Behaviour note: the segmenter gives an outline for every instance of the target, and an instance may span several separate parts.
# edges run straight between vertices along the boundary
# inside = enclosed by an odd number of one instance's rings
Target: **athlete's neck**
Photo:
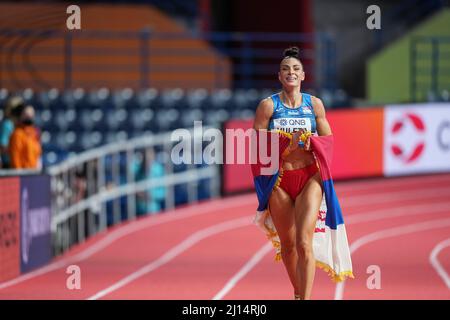
[[[299,87],[298,89],[297,87],[291,90],[282,89],[281,96],[282,101],[286,106],[294,108],[300,105],[302,101],[302,96]]]

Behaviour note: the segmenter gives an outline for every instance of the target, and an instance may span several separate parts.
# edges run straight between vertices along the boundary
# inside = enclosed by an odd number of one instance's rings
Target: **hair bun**
[[[299,52],[299,48],[297,47],[290,47],[284,50],[284,57],[294,57],[298,58]]]

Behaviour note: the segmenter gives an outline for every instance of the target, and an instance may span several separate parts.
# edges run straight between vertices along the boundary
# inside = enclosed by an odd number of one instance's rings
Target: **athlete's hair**
[[[297,59],[300,63],[303,70],[303,65],[299,57],[299,48],[295,46],[293,46],[284,50],[284,56],[282,60],[283,61],[284,59],[293,58]]]
[[[298,58],[299,52],[299,48],[294,46],[295,47],[290,47],[284,50],[284,56],[285,58],[292,57]]]

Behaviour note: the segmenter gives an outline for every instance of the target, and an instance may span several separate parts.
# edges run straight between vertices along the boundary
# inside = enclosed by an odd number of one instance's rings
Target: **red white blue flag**
[[[310,136],[311,148],[319,166],[324,191],[313,240],[313,249],[316,262],[316,266],[327,272],[333,281],[338,282],[345,280],[347,276],[353,279],[352,264],[343,216],[335,190],[330,169],[333,152],[333,135],[327,136]],[[280,168],[282,168],[282,155],[286,152],[292,138],[292,134],[277,130],[273,131],[257,130],[256,141],[258,148],[257,160],[251,165],[258,202],[258,207],[254,221],[264,232],[276,249],[276,261],[281,260],[281,247],[278,235],[271,218],[268,203],[273,188],[281,182]],[[261,150],[265,146],[266,156],[277,162],[277,166],[270,166],[267,162],[262,161]]]

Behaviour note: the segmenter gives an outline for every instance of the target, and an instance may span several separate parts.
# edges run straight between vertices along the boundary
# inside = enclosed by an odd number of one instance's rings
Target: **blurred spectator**
[[[18,96],[10,97],[5,104],[4,112],[4,116],[0,124],[0,168],[10,168],[10,160],[8,148],[10,138],[13,132],[14,128],[14,122],[13,115],[14,109],[24,104],[24,100]]]
[[[87,197],[87,191],[86,172],[85,167],[86,166],[82,165],[76,168],[75,174],[75,178],[72,192],[73,190],[72,204],[75,204],[83,200]]]
[[[11,168],[18,169],[40,169],[40,159],[42,152],[40,140],[40,132],[34,125],[34,118],[35,114],[33,106],[28,105],[20,105],[13,110],[13,115],[16,121],[14,130],[11,136],[9,144],[9,151],[11,163]]]
[[[135,153],[135,157],[132,163],[132,169],[135,177],[135,181],[138,182],[144,180],[146,177],[146,169],[144,163],[144,153],[139,151]],[[147,213],[147,197],[145,192],[136,192],[136,214],[139,216]]]
[[[140,181],[148,179],[157,180],[165,175],[164,165],[157,160],[153,149],[147,149],[145,153],[137,153],[134,165],[135,179],[136,181]],[[136,205],[137,215],[140,215],[150,213],[156,213],[160,211],[164,208],[164,203],[166,195],[166,187],[162,186],[150,188],[145,192],[137,193]]]
[[[164,204],[166,196],[166,186],[159,186],[161,187],[150,188],[149,191],[150,202],[149,205],[149,212],[152,213],[159,212],[164,208]],[[161,162],[156,159],[154,149],[147,149],[147,166],[149,169],[149,178],[152,179],[157,180],[160,178],[165,176],[165,170],[164,166]]]

